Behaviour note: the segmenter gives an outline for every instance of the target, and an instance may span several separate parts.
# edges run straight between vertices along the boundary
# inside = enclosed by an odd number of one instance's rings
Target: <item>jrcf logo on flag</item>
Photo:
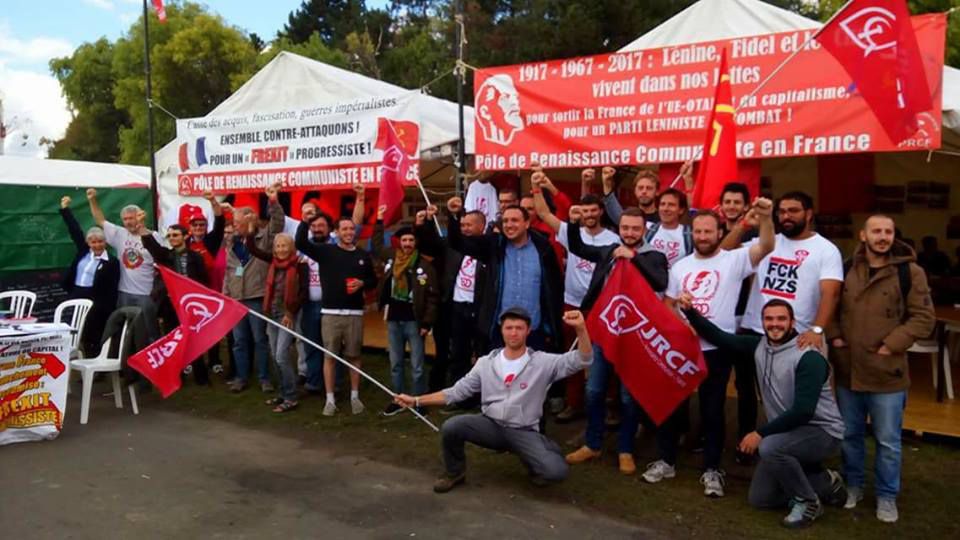
[[[888,10],[880,7],[866,7],[843,19],[839,24],[844,31],[856,45],[864,50],[864,58],[877,51],[897,46],[896,24],[897,16]]]

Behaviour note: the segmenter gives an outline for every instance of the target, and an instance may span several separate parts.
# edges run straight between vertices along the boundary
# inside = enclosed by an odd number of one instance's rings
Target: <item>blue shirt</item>
[[[94,280],[96,271],[99,266],[100,261],[109,261],[108,256],[105,250],[98,256],[91,250],[87,255],[80,260],[77,266],[77,271],[74,286],[83,287],[92,287]]]
[[[517,247],[512,243],[507,243],[502,277],[503,281],[498,318],[508,309],[512,307],[523,307],[531,316],[531,329],[535,330],[539,328],[541,321],[540,298],[542,272],[538,251],[529,238],[523,246]]]

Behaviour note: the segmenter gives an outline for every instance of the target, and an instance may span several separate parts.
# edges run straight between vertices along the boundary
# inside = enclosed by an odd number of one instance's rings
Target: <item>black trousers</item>
[[[738,440],[742,439],[745,435],[756,430],[757,426],[758,406],[756,372],[755,358],[751,357],[732,359],[735,377],[735,386],[738,397],[737,405],[738,427]],[[739,333],[760,336],[755,332],[742,329]]]
[[[732,368],[732,360],[720,349],[716,349],[703,352],[707,366],[707,376],[698,389],[702,431],[705,439],[704,452],[704,469],[710,469],[719,470],[725,438],[725,415],[726,389]]]
[[[452,324],[451,325],[452,308],[451,303],[442,302],[439,307],[437,320],[434,325],[432,330],[435,346],[435,352],[428,377],[428,388],[431,393],[447,388],[447,377],[450,366],[450,356]]]

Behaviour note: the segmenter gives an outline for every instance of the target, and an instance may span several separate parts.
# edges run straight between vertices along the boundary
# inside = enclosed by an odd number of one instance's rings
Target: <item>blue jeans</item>
[[[248,314],[233,328],[232,332],[234,339],[234,358],[236,362],[235,371],[236,380],[245,383],[250,375],[249,354],[252,345],[258,376],[260,382],[269,382],[270,378],[268,365],[269,357],[269,345],[266,330],[266,322],[258,318]],[[258,313],[262,313],[262,298],[241,300],[245,306]]]
[[[884,393],[860,392],[837,386],[837,401],[845,426],[845,430],[842,448],[844,478],[848,486],[863,488],[865,481],[865,462],[866,454],[865,443],[866,421],[869,414],[876,444],[876,452],[874,468],[876,496],[882,499],[895,499],[900,491],[900,477],[902,456],[901,449],[901,441],[903,414],[906,402],[906,391]]]
[[[322,310],[321,302],[308,301],[303,305],[300,315],[300,326],[302,335],[317,344],[322,345],[322,334],[321,330]],[[305,389],[318,392],[324,388],[322,370],[323,355],[320,350],[308,344],[303,343],[305,362],[307,367]]]
[[[291,365],[290,351],[294,341],[292,334],[273,325],[268,325],[266,329],[271,349],[280,374],[280,389],[279,396],[286,401],[296,402],[298,396],[296,386],[296,373],[292,364]]]
[[[612,364],[606,360],[599,346],[594,345],[594,360],[589,369],[585,396],[587,419],[587,424],[585,440],[586,446],[594,450],[601,450],[605,428],[606,407],[605,403],[609,377],[614,371]],[[634,448],[634,442],[640,421],[640,409],[622,382],[620,386],[621,408],[621,421],[618,438],[618,453],[632,453]]]
[[[419,327],[416,321],[388,321],[389,356],[391,368],[391,378],[394,391],[403,394],[405,383],[405,364],[404,360],[406,343],[410,344],[411,352],[410,356],[413,373],[413,395],[421,395],[427,391],[427,382],[424,367],[424,339],[419,332]]]

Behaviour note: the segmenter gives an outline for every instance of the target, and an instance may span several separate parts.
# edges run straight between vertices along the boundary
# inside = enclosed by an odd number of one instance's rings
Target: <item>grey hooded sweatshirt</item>
[[[504,375],[498,371],[496,358],[503,349],[495,349],[478,360],[471,370],[451,387],[443,390],[446,404],[461,402],[477,393],[481,393],[481,409],[483,414],[505,427],[538,431],[545,397],[551,384],[589,366],[594,358],[592,354],[582,355],[577,349],[560,355],[528,349],[529,360],[508,386],[504,381]]]

